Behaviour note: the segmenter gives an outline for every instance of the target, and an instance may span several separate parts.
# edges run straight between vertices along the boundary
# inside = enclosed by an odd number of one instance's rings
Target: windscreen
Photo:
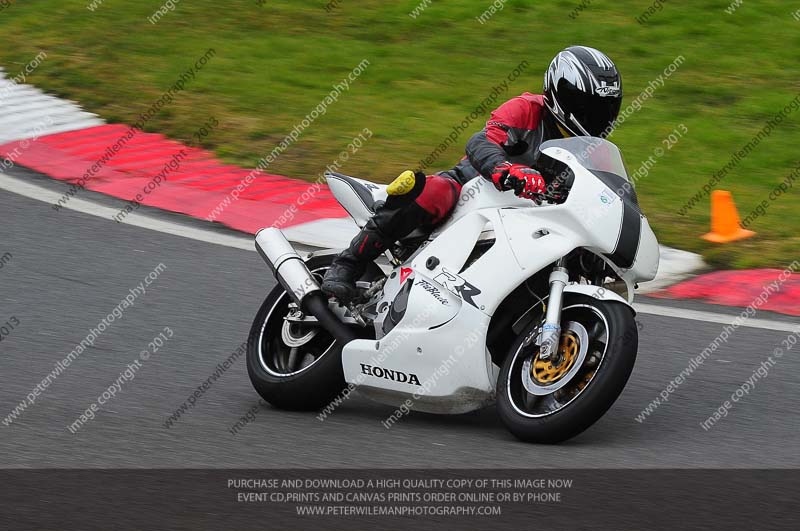
[[[596,137],[571,137],[571,138],[551,140],[543,143],[539,148],[542,152],[549,148],[560,148],[574,155],[580,164],[590,171],[597,171],[615,174],[629,181],[622,156],[619,150],[612,142]]]

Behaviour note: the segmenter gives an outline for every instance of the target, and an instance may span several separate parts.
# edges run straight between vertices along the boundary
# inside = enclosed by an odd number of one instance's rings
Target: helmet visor
[[[601,96],[596,94],[589,94],[577,89],[569,83],[564,83],[564,86],[560,92],[561,102],[567,121],[578,122],[574,124],[569,124],[573,130],[587,133],[591,136],[604,137],[611,131],[613,124],[619,113],[622,97]]]

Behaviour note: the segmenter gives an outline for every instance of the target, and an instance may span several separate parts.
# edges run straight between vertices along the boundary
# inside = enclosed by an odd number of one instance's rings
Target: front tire
[[[638,331],[632,310],[622,303],[602,301],[585,295],[566,294],[562,314],[562,336],[559,350],[564,358],[562,380],[558,379],[560,366],[538,360],[538,346],[529,339],[538,335],[539,322],[535,322],[527,327],[512,345],[503,363],[496,387],[498,413],[505,426],[518,438],[527,442],[558,443],[578,435],[597,421],[612,405],[621,393],[633,369],[638,347]]]
[[[317,411],[330,403],[345,387],[341,357],[341,347],[326,330],[317,325],[284,325],[284,318],[289,311],[291,299],[279,283],[267,296],[255,318],[249,334],[247,348],[247,368],[251,383],[264,400],[281,409]],[[306,264],[319,283],[333,260],[333,255],[309,258]],[[317,330],[310,339],[304,340],[313,330]],[[287,340],[295,347],[287,345]]]

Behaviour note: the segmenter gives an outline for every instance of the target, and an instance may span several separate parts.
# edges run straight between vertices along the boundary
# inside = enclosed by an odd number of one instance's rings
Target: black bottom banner
[[[0,529],[300,529],[502,529],[754,529],[797,529],[800,510],[800,474],[793,470],[407,470],[384,469],[188,470],[75,470],[9,469],[0,471]]]

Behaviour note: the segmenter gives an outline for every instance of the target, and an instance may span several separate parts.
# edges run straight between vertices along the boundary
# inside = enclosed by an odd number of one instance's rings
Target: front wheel
[[[254,387],[264,400],[279,408],[294,410],[318,410],[332,401],[345,387],[341,358],[341,347],[328,331],[317,324],[305,324],[298,318],[290,297],[279,283],[268,295],[257,314],[248,337],[247,354],[247,367],[249,376]],[[319,283],[330,265],[334,256],[322,256],[309,259],[306,264]]]
[[[638,347],[638,331],[632,310],[622,303],[602,301],[584,295],[566,294],[562,314],[562,332],[557,353],[550,360],[541,360],[537,343],[541,323],[535,322],[528,326],[512,345],[502,367],[497,384],[497,410],[502,421],[515,436],[524,441],[543,443],[558,443],[578,435],[598,420],[611,406],[621,393],[633,369]]]

